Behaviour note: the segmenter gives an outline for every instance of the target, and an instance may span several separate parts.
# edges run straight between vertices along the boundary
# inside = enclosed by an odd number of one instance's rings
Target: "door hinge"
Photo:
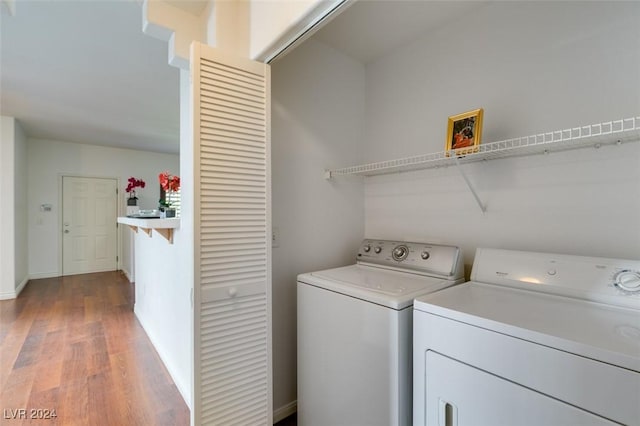
[[[117,195],[119,192],[118,188],[115,189]]]
[[[118,263],[119,258],[120,257],[116,256],[116,260]]]

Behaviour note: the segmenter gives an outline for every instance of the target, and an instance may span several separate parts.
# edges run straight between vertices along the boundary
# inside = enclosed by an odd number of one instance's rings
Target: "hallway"
[[[17,299],[0,301],[0,404],[2,425],[34,424],[59,425],[189,425],[189,410],[133,312],[133,287],[119,271],[35,280],[31,280]],[[41,419],[53,413],[57,416],[47,420]]]

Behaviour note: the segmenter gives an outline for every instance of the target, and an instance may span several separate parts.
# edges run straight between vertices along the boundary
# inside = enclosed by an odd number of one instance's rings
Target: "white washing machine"
[[[458,247],[431,244],[372,240],[365,240],[358,249],[356,265],[299,275],[297,287],[298,408],[298,424],[302,426],[386,426],[411,424],[412,381],[412,307],[414,298],[433,292],[463,281],[463,265]]]
[[[486,249],[477,249],[470,282],[416,300],[414,310],[414,425],[450,426],[551,425],[640,425],[640,261],[635,261]]]

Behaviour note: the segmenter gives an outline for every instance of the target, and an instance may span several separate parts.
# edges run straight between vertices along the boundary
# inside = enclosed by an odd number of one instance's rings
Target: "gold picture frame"
[[[474,110],[448,117],[447,140],[445,150],[447,156],[450,156],[450,151],[454,151],[454,155],[459,156],[477,152],[481,142],[481,138],[483,114],[483,108]]]

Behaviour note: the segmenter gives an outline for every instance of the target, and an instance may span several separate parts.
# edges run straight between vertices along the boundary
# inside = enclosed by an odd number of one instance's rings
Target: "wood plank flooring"
[[[274,426],[297,426],[297,414],[295,413],[291,415],[275,424]]]
[[[189,410],[133,312],[133,287],[120,272],[108,272],[30,281],[17,299],[0,302],[0,425],[38,424],[43,425],[189,425]],[[54,411],[56,416],[49,419],[42,419]]]

